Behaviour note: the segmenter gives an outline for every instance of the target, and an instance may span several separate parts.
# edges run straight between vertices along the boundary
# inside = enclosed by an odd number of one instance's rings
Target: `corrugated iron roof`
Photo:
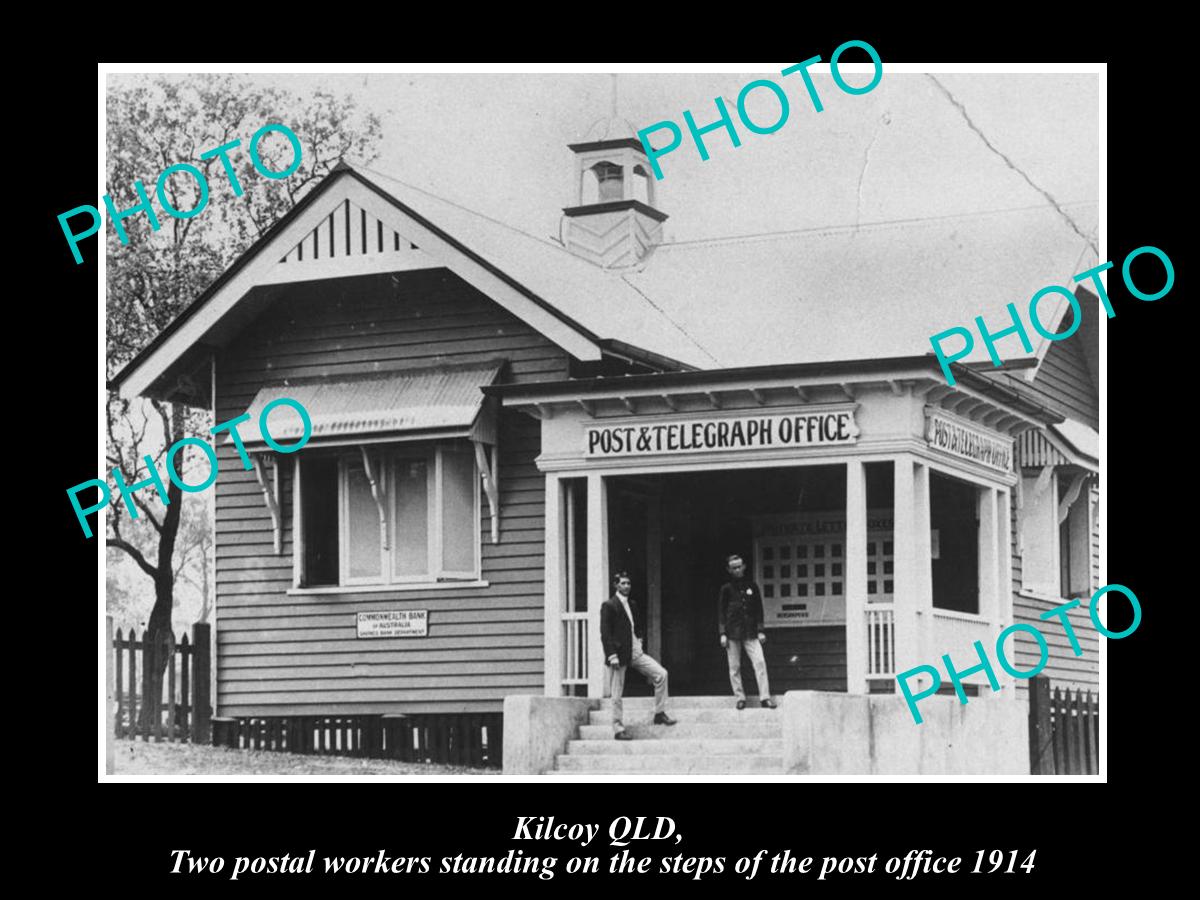
[[[493,384],[504,364],[502,360],[484,364],[419,368],[330,379],[306,379],[260,388],[247,410],[251,419],[237,429],[245,444],[265,442],[258,425],[261,412],[273,401],[287,397],[303,405],[312,422],[311,440],[416,431],[471,430],[486,399],[479,388]],[[270,436],[279,443],[292,443],[303,435],[303,422],[298,412],[289,405],[274,407],[267,418]]]
[[[1079,455],[1092,461],[1098,461],[1100,457],[1100,438],[1098,432],[1089,426],[1074,419],[1068,418],[1064,422],[1051,426],[1052,430],[1065,441],[1067,445]]]
[[[428,219],[479,256],[538,295],[573,322],[602,338],[611,338],[697,368],[712,368],[720,362],[639,290],[617,273],[597,267],[563,247],[481,214],[366,166],[350,165],[361,177]]]
[[[954,326],[972,327],[977,314],[995,331],[1007,325],[1006,303],[1015,303],[1024,318],[1031,294],[1050,284],[1072,285],[1071,276],[1095,264],[1094,255],[1054,207],[1034,207],[929,219],[661,245],[637,266],[617,272],[598,268],[562,247],[368,168],[345,165],[355,176],[427,219],[491,267],[513,279],[541,303],[593,338],[619,341],[702,370],[870,358],[883,359],[932,353],[929,336]],[[1086,231],[1093,230],[1098,209],[1095,203],[1063,204]],[[1053,294],[1041,306],[1042,323],[1051,328],[1065,310],[1067,302]],[[1000,340],[1000,353],[1007,361],[1031,357],[1012,336]],[[974,351],[964,362],[988,359],[982,340],[976,333]],[[113,380],[116,385],[161,341],[157,340]],[[264,244],[261,240],[231,271]],[[1040,338],[1029,329],[1036,350]]]
[[[930,336],[958,325],[974,332],[974,350],[964,361],[990,359],[973,322],[980,315],[994,332],[1011,324],[1005,306],[1013,302],[1024,319],[1035,351],[1040,339],[1026,318],[1030,296],[1049,284],[1072,285],[1071,276],[1095,264],[1084,243],[1052,208],[1036,207],[916,221],[833,228],[786,234],[662,245],[645,261],[623,276],[726,367],[908,356],[932,353]],[[1053,294],[1038,309],[1044,326],[1054,327],[1067,303]],[[999,340],[997,349],[1006,361],[1030,356],[1016,336]],[[1090,225],[1097,211],[1093,203],[1070,207],[1074,217]],[[961,341],[946,341],[947,350],[957,351]]]
[[[1073,285],[1070,277],[1097,262],[1084,241],[1065,221],[1058,208],[1035,206],[949,216],[660,245],[635,267],[617,270],[601,269],[564,248],[364,166],[355,166],[361,176],[445,228],[454,236],[598,336],[619,340],[702,369],[932,354],[930,336],[958,325],[974,330],[974,316],[982,315],[994,332],[1010,325],[1005,308],[1012,301],[1025,319],[1030,296],[1049,284]],[[1099,206],[1089,202],[1062,205],[1085,230],[1094,230]],[[1046,328],[1057,323],[1066,309],[1066,301],[1053,294],[1043,301],[1038,312]],[[998,343],[1005,361],[1032,357],[1015,336]],[[983,341],[976,332],[974,350],[964,361],[989,360]],[[1026,321],[1034,351],[1044,342]]]

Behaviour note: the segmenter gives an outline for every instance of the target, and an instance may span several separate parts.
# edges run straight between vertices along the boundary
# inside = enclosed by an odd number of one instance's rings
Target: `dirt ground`
[[[157,743],[122,739],[114,742],[114,775],[321,775],[340,776],[377,775],[498,775],[498,770],[446,765],[410,763],[377,759],[363,759],[318,755],[307,755],[262,751],[232,750],[227,748],[163,742]]]

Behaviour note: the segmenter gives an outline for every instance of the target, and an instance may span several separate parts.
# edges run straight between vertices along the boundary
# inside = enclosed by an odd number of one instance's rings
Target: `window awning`
[[[1018,437],[1017,448],[1017,461],[1020,466],[1036,468],[1073,465],[1093,473],[1099,473],[1099,435],[1094,429],[1076,420],[1068,419],[1061,423],[1050,425],[1046,428],[1027,431]]]
[[[1064,422],[1049,426],[1063,444],[1061,448],[1072,463],[1094,471],[1098,471],[1100,451],[1100,440],[1098,432],[1086,425],[1068,417]]]
[[[484,396],[480,389],[493,384],[505,362],[500,360],[477,364],[451,365],[329,378],[301,379],[260,389],[247,409],[250,419],[237,428],[246,446],[266,445],[259,427],[260,413],[273,401],[288,397],[303,405],[311,420],[310,445],[358,444],[386,440],[421,440],[461,437],[493,445],[496,439],[495,402]],[[272,439],[281,444],[293,443],[304,434],[303,422],[294,407],[283,405],[271,409],[267,423]]]

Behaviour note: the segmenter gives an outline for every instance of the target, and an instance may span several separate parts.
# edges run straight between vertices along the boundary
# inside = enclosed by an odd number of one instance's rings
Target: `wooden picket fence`
[[[1099,775],[1099,699],[1089,691],[1053,688],[1046,677],[1036,676],[1030,680],[1030,750],[1032,774],[1061,775]]]
[[[112,651],[111,690],[115,706],[113,732],[115,737],[161,741],[190,741],[194,743],[208,743],[211,733],[210,679],[211,675],[211,630],[208,624],[198,623],[193,626],[191,638],[186,634],[174,641],[173,651],[163,675],[162,691],[159,697],[149,697],[145,633],[139,638],[135,628],[124,634],[119,628],[110,640]],[[148,701],[156,706],[147,723],[142,722],[144,706]]]
[[[493,768],[502,767],[502,713],[442,714],[213,718],[213,744],[237,749],[314,753]]]

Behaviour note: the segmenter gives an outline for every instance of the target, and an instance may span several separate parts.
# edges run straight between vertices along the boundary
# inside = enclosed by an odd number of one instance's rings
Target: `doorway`
[[[730,695],[726,653],[719,644],[718,594],[727,577],[725,557],[737,552],[747,564],[747,575],[763,586],[762,573],[755,571],[755,541],[764,521],[790,516],[815,516],[825,511],[833,521],[845,511],[845,469],[841,465],[770,468],[612,478],[609,483],[610,562],[613,571],[626,570],[633,577],[635,601],[642,607],[647,651],[670,671],[670,692],[679,695]],[[837,624],[766,625],[764,650],[773,694],[795,689],[846,690],[846,648],[844,619]],[[742,680],[748,694],[758,693],[751,664],[743,659]],[[650,692],[640,678],[627,679],[627,692],[636,695]]]

